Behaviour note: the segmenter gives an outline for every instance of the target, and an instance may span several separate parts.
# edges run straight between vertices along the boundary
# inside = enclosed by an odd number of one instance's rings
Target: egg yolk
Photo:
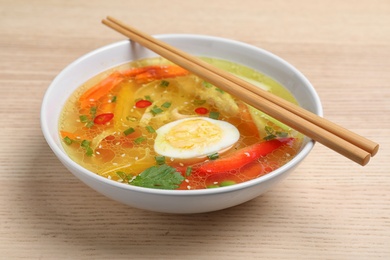
[[[197,119],[192,120],[188,120],[180,123],[175,126],[166,134],[165,138],[168,143],[173,147],[183,149],[193,149],[205,147],[217,142],[222,139],[222,130],[220,127],[205,120]]]

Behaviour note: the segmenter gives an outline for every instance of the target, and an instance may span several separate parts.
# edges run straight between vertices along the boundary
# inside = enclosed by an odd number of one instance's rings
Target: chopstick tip
[[[362,167],[363,166],[367,165],[371,158],[371,154],[369,154],[365,157],[364,157],[361,163]]]
[[[376,144],[376,145],[372,151],[371,154],[371,156],[375,156],[379,150],[379,144]]]

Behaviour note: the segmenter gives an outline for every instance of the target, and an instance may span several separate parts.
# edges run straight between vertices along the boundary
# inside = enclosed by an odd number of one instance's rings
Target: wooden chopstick
[[[215,67],[203,61],[133,28],[111,17],[107,17],[107,19],[103,19],[102,23],[119,32],[149,49],[197,75],[235,96],[247,103],[291,127],[305,135],[352,160],[362,165],[366,165],[369,161],[371,156],[375,155],[379,148],[378,144],[331,122],[308,111],[285,100],[259,88],[233,75]]]

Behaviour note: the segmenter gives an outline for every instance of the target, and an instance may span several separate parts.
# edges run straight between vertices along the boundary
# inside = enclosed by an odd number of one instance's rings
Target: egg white
[[[234,145],[239,140],[240,134],[237,128],[233,125],[227,122],[204,117],[192,117],[188,118],[180,119],[169,123],[156,130],[157,136],[154,145],[155,152],[161,155],[173,158],[183,159],[200,158],[219,152],[225,151]]]

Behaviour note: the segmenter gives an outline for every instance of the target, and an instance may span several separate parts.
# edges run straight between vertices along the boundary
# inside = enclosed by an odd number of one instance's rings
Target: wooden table
[[[232,1],[228,0],[205,1],[201,0],[98,1],[0,0],[0,123],[0,259],[270,259],[390,259],[390,0],[271,1],[257,0]],[[125,206],[110,200],[87,187],[66,170],[53,154],[43,138],[40,128],[40,104],[45,91],[52,80],[65,66],[83,54],[102,46],[123,39],[121,35],[100,24],[100,20],[107,15],[112,15],[150,34],[178,33],[206,34],[238,40],[269,50],[290,62],[305,74],[318,91],[327,118],[381,144],[380,152],[367,166],[362,167],[317,144],[312,153],[288,179],[266,194],[240,206],[213,213],[190,215],[174,215],[149,212]]]

